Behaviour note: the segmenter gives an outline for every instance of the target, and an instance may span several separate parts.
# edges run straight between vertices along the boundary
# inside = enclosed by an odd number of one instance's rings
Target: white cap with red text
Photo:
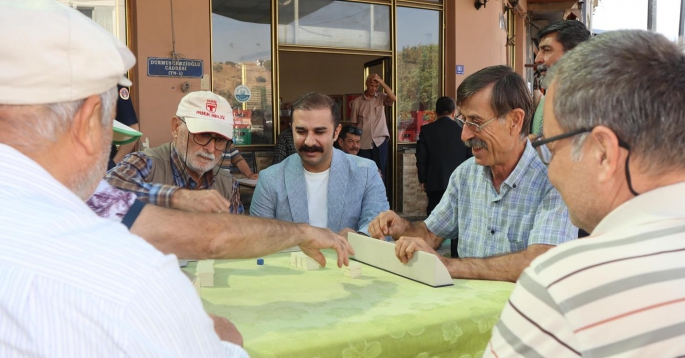
[[[176,116],[184,119],[188,128],[191,133],[198,133],[207,132],[219,134],[229,139],[233,139],[233,112],[231,107],[227,100],[223,97],[208,91],[198,91],[190,93],[183,97],[177,109]]]
[[[127,47],[106,30],[78,11],[53,0],[28,0],[16,1],[0,0],[0,48],[2,52],[0,59],[0,104],[23,105],[32,105],[76,101],[103,93],[119,84],[130,86],[131,82],[123,76],[135,63],[135,57]]]

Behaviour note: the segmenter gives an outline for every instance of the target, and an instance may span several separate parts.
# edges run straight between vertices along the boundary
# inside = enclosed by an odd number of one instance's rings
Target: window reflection
[[[440,95],[440,20],[439,11],[397,7],[397,83],[395,92],[397,96],[398,142],[417,142],[422,125],[429,123],[436,119],[434,111],[435,103]]]
[[[212,0],[212,51],[213,91],[226,98],[234,109],[234,142],[238,145],[261,144],[273,144],[271,32],[271,0],[236,1],[230,0]],[[239,88],[237,97],[236,89],[241,85],[247,86],[250,91],[249,100]]]
[[[126,12],[125,0],[101,0],[97,1],[89,0],[57,0],[58,2],[75,9],[94,21],[118,38],[122,42],[126,43],[127,39],[126,32]]]
[[[382,50],[390,50],[390,6],[329,0],[287,0],[279,2],[279,44],[304,45],[331,47],[343,47]]]

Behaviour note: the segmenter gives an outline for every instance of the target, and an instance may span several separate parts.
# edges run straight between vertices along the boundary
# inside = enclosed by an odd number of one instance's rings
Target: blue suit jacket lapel
[[[346,195],[348,183],[348,172],[346,169],[346,162],[344,157],[345,153],[341,151],[334,149],[333,157],[331,165],[328,187],[328,227],[334,229],[343,228],[342,224],[344,209],[347,207],[346,202]]]
[[[291,216],[293,222],[305,223],[309,223],[306,183],[304,175],[304,170],[299,156],[294,156],[287,162],[288,166],[285,171],[285,188],[289,203]]]

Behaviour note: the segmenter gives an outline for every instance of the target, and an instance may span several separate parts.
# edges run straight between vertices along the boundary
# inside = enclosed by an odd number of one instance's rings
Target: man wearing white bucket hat
[[[113,186],[136,194],[140,200],[160,206],[198,212],[220,212],[243,213],[244,209],[239,196],[238,183],[230,173],[218,166],[233,137],[233,119],[232,110],[226,99],[209,91],[198,91],[187,94],[180,102],[176,114],[171,120],[173,140],[158,147],[130,154],[106,175],[105,179]]]
[[[0,0],[0,158],[0,283],[0,357],[70,356],[79,357],[161,356],[169,357],[217,356],[247,357],[239,346],[219,340],[234,338],[235,328],[225,319],[210,320],[192,286],[178,268],[176,257],[162,254],[139,237],[129,233],[124,226],[98,217],[83,201],[92,194],[105,172],[113,134],[112,124],[117,94],[116,84],[131,85],[123,76],[135,63],[134,55],[110,34],[77,11],[52,0]]]

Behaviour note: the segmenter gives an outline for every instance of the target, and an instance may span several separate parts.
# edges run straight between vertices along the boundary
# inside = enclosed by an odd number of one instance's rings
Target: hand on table
[[[396,255],[400,261],[406,264],[409,260],[413,258],[414,252],[421,251],[436,255],[440,258],[442,257],[429,245],[423,239],[416,237],[406,237],[404,236],[399,238],[396,243],[395,249]]]
[[[216,190],[212,189],[206,190],[195,190],[179,189],[172,195],[172,208],[193,212],[223,213],[230,212],[231,203],[220,193]]]
[[[209,313],[210,318],[214,321],[214,328],[217,334],[222,341],[226,341],[237,345],[241,347],[243,346],[243,337],[237,329],[235,325],[226,318],[217,316]]]
[[[405,220],[401,218],[393,210],[389,210],[379,214],[378,216],[371,221],[368,228],[370,236],[377,239],[384,240],[386,236],[391,236],[394,238],[401,235],[406,229],[406,224]]]
[[[299,245],[303,253],[317,261],[322,267],[325,267],[326,261],[324,255],[319,251],[322,249],[332,248],[336,251],[338,258],[337,265],[340,267],[349,265],[349,260],[348,256],[354,254],[354,250],[345,237],[337,234],[328,229],[307,226],[308,230],[304,240]]]
[[[255,180],[258,180],[259,176],[259,174],[257,173],[253,173],[249,175],[246,177],[249,179]]]

